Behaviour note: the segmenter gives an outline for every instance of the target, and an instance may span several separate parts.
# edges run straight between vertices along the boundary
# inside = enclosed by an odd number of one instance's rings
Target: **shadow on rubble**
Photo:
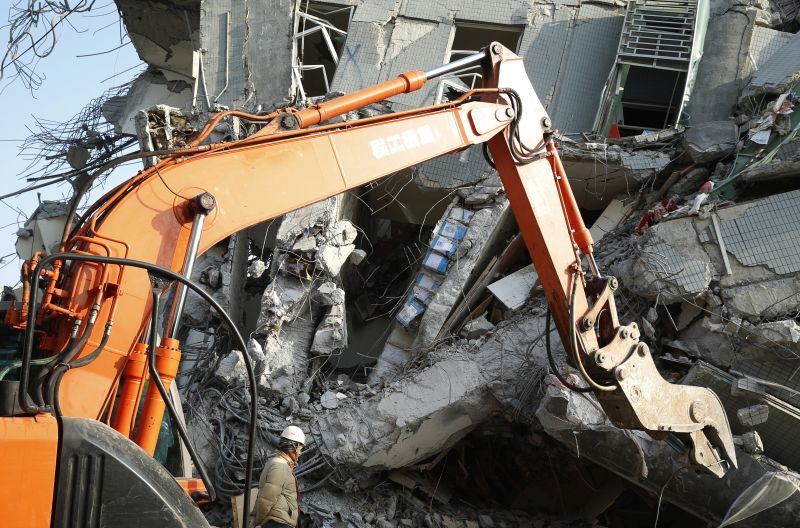
[[[659,497],[633,485],[584,458],[576,458],[556,442],[526,425],[502,420],[493,420],[470,433],[451,448],[417,464],[361,480],[355,494],[363,500],[341,497],[333,501],[329,494],[323,501],[314,495],[304,499],[304,506],[319,523],[309,525],[365,528],[369,526],[384,527],[422,526],[434,528],[571,527],[621,528],[630,526],[691,527],[707,526],[703,521],[666,502],[659,503]],[[331,510],[337,521],[331,524]]]

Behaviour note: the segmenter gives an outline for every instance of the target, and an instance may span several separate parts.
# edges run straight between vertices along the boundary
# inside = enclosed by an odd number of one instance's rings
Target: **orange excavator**
[[[183,443],[189,448],[200,479],[177,480],[152,457],[165,411],[176,415],[168,393],[182,356],[176,334],[188,290],[195,291],[219,313],[241,350],[247,350],[242,336],[218,304],[189,279],[196,256],[235,232],[436,157],[479,144],[487,144],[541,282],[568,359],[584,378],[586,387],[566,382],[571,389],[593,392],[611,421],[619,427],[644,430],[656,439],[681,438],[693,466],[720,476],[737,464],[729,423],[717,396],[707,388],[669,384],[661,377],[636,325],[619,323],[614,301],[617,279],[603,275],[593,257],[593,239],[584,225],[556,149],[554,129],[525,72],[521,58],[495,42],[482,51],[426,72],[412,70],[394,79],[305,109],[284,109],[263,117],[228,111],[215,115],[192,143],[178,150],[145,153],[162,159],[106,194],[78,218],[73,206],[57,253],[38,253],[23,264],[23,297],[6,311],[6,326],[22,335],[17,357],[0,364],[0,500],[7,527],[190,527],[208,526],[195,501],[216,499],[215,491],[178,418],[173,420]],[[432,79],[480,64],[485,85],[445,104],[352,121],[323,124],[347,112],[420,88]],[[247,139],[217,144],[203,144],[220,119],[233,115],[266,125]],[[245,353],[251,397],[247,476],[253,479],[253,439],[257,402],[253,369]],[[160,317],[162,297],[171,299],[167,318]],[[162,296],[167,284],[176,286],[174,297]],[[89,180],[74,201],[76,205],[91,184]],[[248,511],[249,494],[245,493],[244,511]]]

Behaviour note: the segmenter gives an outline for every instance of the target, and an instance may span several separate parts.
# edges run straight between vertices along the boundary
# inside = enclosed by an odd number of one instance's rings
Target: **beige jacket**
[[[299,500],[298,488],[293,471],[295,465],[286,455],[279,453],[267,462],[261,474],[259,484],[259,491],[255,506],[255,526],[259,527],[269,521],[273,521],[294,527],[298,525],[299,510],[298,506]]]

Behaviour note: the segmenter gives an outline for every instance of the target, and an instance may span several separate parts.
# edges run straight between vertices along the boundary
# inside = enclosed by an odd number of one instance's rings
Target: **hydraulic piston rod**
[[[413,70],[401,74],[394,78],[371,87],[356,91],[334,99],[289,114],[294,121],[296,128],[305,128],[368,105],[400,94],[407,93],[420,89],[427,81],[450,73],[457,72],[481,63],[486,56],[486,51],[481,51],[425,72]]]
[[[193,200],[192,207],[194,214],[194,221],[191,231],[182,271],[184,277],[190,278],[192,273],[203,229],[205,218],[214,208],[216,203],[214,197],[209,193],[204,193],[199,195]],[[185,285],[179,283],[174,304],[168,327],[168,337],[175,338],[184,307],[188,290]]]
[[[440,66],[426,72],[424,72],[428,81],[438,77],[451,73],[457,72],[475,65],[479,65],[486,57],[486,51],[480,51],[457,60]]]

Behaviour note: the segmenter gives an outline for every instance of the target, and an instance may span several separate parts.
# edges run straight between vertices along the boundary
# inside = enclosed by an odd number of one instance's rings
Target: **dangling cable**
[[[512,110],[514,110],[514,118],[512,121],[509,136],[509,140],[510,150],[515,162],[521,165],[525,165],[544,158],[548,155],[545,146],[544,139],[534,148],[527,146],[521,138],[520,129],[520,124],[523,113],[523,106],[522,101],[518,93],[512,89],[503,89],[500,91],[508,96]]]
[[[551,317],[551,310],[548,308],[546,316],[545,335],[545,342],[548,360],[551,369],[553,373],[561,383],[569,389],[581,393],[586,393],[594,391],[591,387],[580,387],[573,384],[566,380],[560,372],[555,363],[555,362],[551,347],[550,333]]]

